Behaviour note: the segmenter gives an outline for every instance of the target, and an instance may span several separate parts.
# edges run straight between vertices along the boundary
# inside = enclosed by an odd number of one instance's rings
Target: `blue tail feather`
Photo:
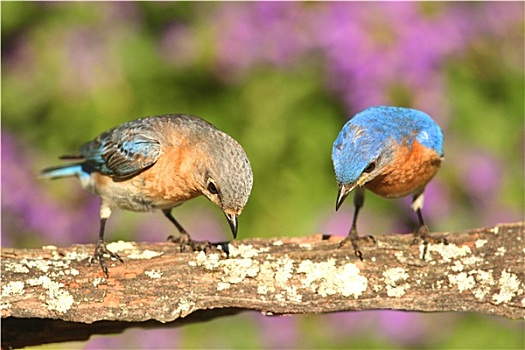
[[[75,164],[71,164],[47,168],[42,170],[40,175],[42,178],[46,178],[53,179],[67,177],[75,176],[82,177],[90,174],[85,167],[85,164],[81,163],[77,163]]]

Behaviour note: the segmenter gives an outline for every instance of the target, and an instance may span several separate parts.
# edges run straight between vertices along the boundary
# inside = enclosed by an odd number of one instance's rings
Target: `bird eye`
[[[218,194],[218,191],[214,183],[213,182],[209,182],[207,187],[208,191],[212,194]]]
[[[363,171],[363,173],[368,173],[372,172],[375,168],[376,167],[376,163],[375,162],[371,162]]]

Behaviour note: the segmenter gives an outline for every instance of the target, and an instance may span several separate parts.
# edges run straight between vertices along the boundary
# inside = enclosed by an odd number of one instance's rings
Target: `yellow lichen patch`
[[[466,273],[462,272],[456,275],[448,275],[448,279],[451,284],[456,286],[460,292],[470,290],[474,287],[476,283],[474,277],[470,276]]]
[[[61,313],[65,313],[70,309],[74,302],[72,295],[67,291],[63,289],[64,285],[55,281],[52,281],[49,277],[45,276],[41,276],[37,278],[27,280],[27,284],[30,286],[42,286],[46,291],[46,295],[45,302],[49,310],[54,310]]]
[[[495,294],[492,298],[496,304],[498,304],[511,301],[516,295],[523,293],[523,288],[521,287],[521,283],[517,275],[504,270],[498,282],[498,286],[500,289],[499,293]]]
[[[314,262],[307,260],[302,261],[296,272],[306,276],[301,279],[302,287],[317,293],[324,297],[329,295],[340,294],[347,297],[350,296],[358,297],[367,289],[368,281],[366,277],[360,275],[360,271],[354,263],[346,263],[337,267],[335,259],[330,259],[325,262]]]
[[[153,279],[157,279],[161,277],[162,277],[162,272],[159,270],[146,270],[148,271],[144,271],[144,274],[149,277]]]
[[[394,268],[390,268],[383,273],[384,280],[386,287],[387,295],[390,297],[400,297],[406,294],[406,290],[410,288],[409,284],[405,282],[409,276],[404,268],[398,267]]]
[[[460,246],[453,244],[445,244],[441,243],[439,244],[428,244],[428,249],[426,259],[432,260],[432,253],[437,253],[441,258],[439,262],[450,262],[451,260],[460,258],[471,254],[472,252],[470,248],[466,245]],[[423,251],[424,247],[422,244],[420,247],[420,253],[424,252]]]

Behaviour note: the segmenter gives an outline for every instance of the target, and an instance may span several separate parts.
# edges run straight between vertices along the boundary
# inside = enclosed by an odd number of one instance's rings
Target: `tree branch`
[[[94,250],[94,245],[75,245],[68,248],[46,247],[39,249],[2,248],[2,347],[17,347],[54,342],[88,339],[91,334],[119,332],[128,327],[158,327],[165,323],[171,326],[204,320],[245,310],[257,310],[267,314],[310,314],[349,310],[391,309],[418,311],[473,311],[516,319],[525,317],[524,267],[525,263],[524,222],[446,233],[449,244],[429,244],[426,260],[420,260],[422,245],[411,245],[412,235],[394,235],[376,236],[377,244],[361,242],[364,261],[357,260],[351,247],[338,248],[341,237],[317,235],[295,238],[237,240],[229,245],[230,254],[227,259],[220,251],[208,253],[183,253],[172,243],[140,243],[120,242],[108,244],[109,249],[119,254],[126,262],[107,261],[110,276],[106,279],[98,264],[86,265],[87,260]]]

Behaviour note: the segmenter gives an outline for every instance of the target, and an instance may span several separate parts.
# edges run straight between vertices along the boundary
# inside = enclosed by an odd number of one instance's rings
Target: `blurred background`
[[[301,236],[319,233],[344,236],[350,228],[353,213],[352,200],[334,212],[337,187],[330,158],[332,145],[341,127],[352,115],[369,106],[386,104],[418,108],[430,114],[444,130],[446,159],[439,173],[426,189],[424,215],[432,231],[450,231],[524,220],[524,2],[291,3],[170,3],[164,2],[58,3],[2,2],[2,129],[1,133],[2,179],[2,246],[31,248],[46,245],[68,246],[74,243],[96,243],[99,199],[81,189],[76,180],[44,181],[36,179],[41,168],[60,164],[58,156],[78,151],[79,146],[109,128],[140,117],[170,113],[198,114],[238,140],[251,160],[254,173],[254,191],[239,221],[239,238]],[[267,317],[252,312],[176,329],[130,330],[119,336],[97,336],[84,343],[54,344],[45,348],[89,349],[138,348],[524,348],[524,322],[464,313],[425,314],[390,311],[369,311],[323,315]],[[359,222],[360,234],[410,233],[417,223],[408,199],[385,200],[369,193]],[[143,214],[115,211],[108,223],[106,240],[163,241],[175,228],[159,213]],[[229,228],[221,212],[204,198],[198,198],[173,211],[176,217],[197,239],[230,240]]]

